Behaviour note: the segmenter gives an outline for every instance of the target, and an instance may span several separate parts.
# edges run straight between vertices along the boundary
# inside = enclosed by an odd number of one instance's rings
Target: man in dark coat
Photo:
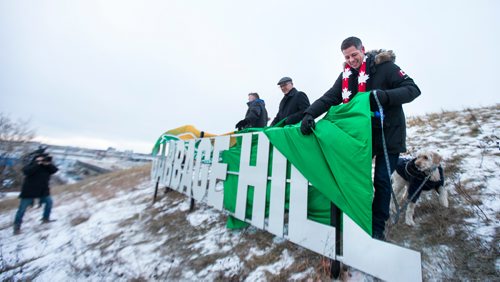
[[[345,58],[344,70],[339,76],[332,87],[306,110],[302,121],[301,128],[302,133],[306,135],[311,133],[315,126],[314,119],[328,110],[331,106],[349,102],[358,92],[371,91],[370,98],[370,107],[372,111],[379,111],[375,98],[376,94],[383,109],[384,116],[383,125],[391,174],[394,170],[400,153],[406,151],[406,125],[402,104],[410,102],[420,95],[420,90],[411,78],[395,64],[395,54],[391,51],[379,50],[365,53],[364,47],[360,39],[355,37],[349,37],[342,42],[341,50]],[[374,185],[375,193],[372,208],[372,229],[374,238],[385,240],[385,223],[389,217],[389,207],[391,196],[391,184],[384,155],[382,136],[381,119],[375,115],[372,119],[372,155],[375,159]]]
[[[19,198],[20,198],[20,204],[15,217],[14,226],[14,234],[19,234],[22,221],[25,212],[28,207],[33,205],[36,198],[39,198],[41,204],[45,204],[42,220],[43,223],[50,222],[50,214],[53,202],[50,196],[50,192],[49,183],[51,175],[57,172],[58,168],[52,163],[52,157],[45,153],[43,153],[34,157],[30,163],[23,167],[23,171],[25,178]]]
[[[244,119],[238,122],[235,126],[239,131],[246,128],[250,128],[265,127],[268,121],[268,114],[266,109],[264,100],[260,99],[258,93],[249,93],[248,96],[248,103],[247,101],[248,109]]]
[[[270,125],[273,126],[285,119],[284,125],[294,124],[299,122],[302,118],[305,109],[307,109],[310,105],[309,99],[305,93],[297,90],[293,85],[292,79],[289,77],[284,77],[279,80],[278,84],[283,92],[284,96],[281,101],[279,106],[279,110],[276,116]]]

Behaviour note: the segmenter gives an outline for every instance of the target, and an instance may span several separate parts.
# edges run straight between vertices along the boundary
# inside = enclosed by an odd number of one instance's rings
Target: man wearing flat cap
[[[294,124],[300,122],[303,116],[304,110],[308,108],[310,105],[309,99],[305,93],[297,90],[293,85],[292,79],[289,77],[283,77],[277,83],[281,89],[284,95],[280,103],[278,112],[271,124],[272,127],[284,119],[284,125]]]

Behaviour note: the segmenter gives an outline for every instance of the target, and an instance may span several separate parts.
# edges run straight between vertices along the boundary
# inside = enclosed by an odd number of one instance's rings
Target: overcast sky
[[[244,117],[248,92],[258,92],[265,101],[270,117],[274,118],[283,95],[276,84],[282,76],[292,76],[296,88],[306,93],[312,103],[332,85],[342,69],[343,57],[340,50],[341,40],[353,35],[361,38],[367,50],[383,48],[394,50],[397,64],[416,81],[423,94],[404,108],[407,116],[500,103],[496,76],[500,63],[500,1],[426,1],[185,1],[26,1],[0,0],[0,111],[14,118],[29,118],[40,139],[55,143],[105,149],[109,146],[148,153],[156,140],[164,131],[186,124],[195,125],[198,129],[217,134],[232,131],[236,122]]]

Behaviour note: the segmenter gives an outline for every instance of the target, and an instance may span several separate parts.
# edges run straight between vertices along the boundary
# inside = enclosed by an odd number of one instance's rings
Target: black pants
[[[374,197],[372,205],[372,233],[374,238],[384,238],[385,222],[389,219],[390,213],[389,214],[391,195],[391,184],[390,177],[388,174],[386,162],[384,154],[375,155],[374,188],[375,188]],[[389,159],[390,171],[391,175],[393,173],[396,167],[399,156],[399,152],[398,154],[388,154]]]

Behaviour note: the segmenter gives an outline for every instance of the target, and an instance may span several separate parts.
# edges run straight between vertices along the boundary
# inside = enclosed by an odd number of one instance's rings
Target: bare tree
[[[30,151],[31,148],[30,143],[35,136],[35,131],[29,126],[30,120],[23,120],[13,121],[7,114],[0,113],[0,192],[9,187],[19,187],[23,179],[21,158]]]

